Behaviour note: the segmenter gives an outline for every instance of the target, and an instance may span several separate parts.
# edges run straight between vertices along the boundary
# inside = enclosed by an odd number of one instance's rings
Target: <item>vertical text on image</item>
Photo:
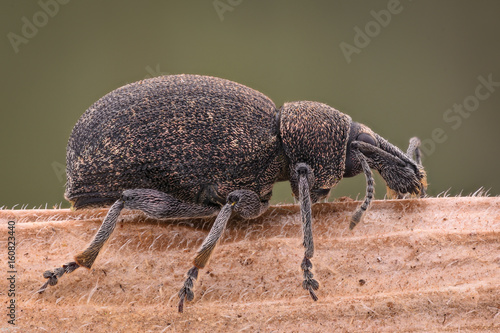
[[[8,318],[7,323],[11,325],[15,325],[16,317],[16,276],[17,272],[16,267],[16,249],[15,226],[15,221],[8,221],[7,226],[8,231],[7,232],[7,282],[8,280],[7,289],[7,293],[9,300],[7,304],[7,316]]]

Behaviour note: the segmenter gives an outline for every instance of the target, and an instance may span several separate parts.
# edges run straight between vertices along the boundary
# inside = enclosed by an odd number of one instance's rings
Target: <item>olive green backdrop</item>
[[[409,0],[393,1],[252,1],[248,0],[166,1],[9,1],[0,3],[1,62],[0,67],[1,121],[0,207],[27,204],[29,208],[46,204],[68,206],[63,197],[65,177],[64,170],[66,143],[72,127],[87,107],[105,94],[122,85],[148,77],[167,74],[194,73],[223,77],[249,86],[266,94],[280,107],[285,101],[310,100],[324,102],[348,114],[355,120],[366,124],[393,143],[405,150],[410,136],[419,136],[426,144],[425,164],[429,177],[431,196],[447,190],[451,195],[468,194],[483,186],[496,196],[500,193],[499,160],[500,54],[500,1],[455,1]],[[333,196],[364,196],[364,176],[360,176],[344,180],[333,192]],[[292,201],[288,184],[275,186],[274,202]],[[383,198],[386,191],[379,176],[376,198]]]

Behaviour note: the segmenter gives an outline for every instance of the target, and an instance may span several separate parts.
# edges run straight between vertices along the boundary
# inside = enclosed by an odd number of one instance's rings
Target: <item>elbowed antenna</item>
[[[369,207],[374,195],[374,181],[372,173],[370,167],[366,158],[359,150],[359,142],[354,142],[351,146],[353,152],[358,159],[361,165],[366,178],[367,184],[365,198],[361,206],[358,207],[355,212],[352,216],[351,221],[349,226],[350,230],[354,229],[354,228],[362,219],[365,213]]]

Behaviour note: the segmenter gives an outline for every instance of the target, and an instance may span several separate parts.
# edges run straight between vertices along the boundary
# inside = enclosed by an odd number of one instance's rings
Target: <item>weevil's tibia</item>
[[[313,278],[313,274],[311,270],[313,266],[310,260],[314,254],[314,247],[312,229],[311,202],[310,195],[309,181],[312,177],[310,167],[303,163],[299,163],[296,167],[296,171],[299,179],[299,199],[301,212],[301,216],[303,228],[303,243],[305,250],[304,258],[301,264],[301,268],[303,271],[304,280],[302,285],[305,290],[307,290],[314,301],[319,300],[314,291],[319,290],[319,283]]]
[[[203,269],[207,264],[214,249],[224,230],[231,215],[235,202],[228,202],[223,206],[216,219],[208,235],[205,239],[197,253],[197,254],[194,260],[194,267],[189,270],[184,285],[178,293],[179,298],[178,311],[182,314],[184,306],[184,300],[191,301],[194,299],[193,286],[194,282],[197,278],[199,269]]]
[[[121,200],[117,200],[110,209],[98,231],[93,240],[86,250],[80,253],[75,256],[75,262],[80,266],[90,269],[98,255],[100,251],[114,230],[116,226],[117,221],[121,211],[124,207],[124,202]]]
[[[353,215],[349,227],[351,231],[362,219],[365,213],[369,207],[374,195],[374,181],[372,173],[368,163],[365,156],[360,152],[355,141],[352,144],[352,150],[355,155],[358,159],[361,165],[366,178],[367,184],[365,197],[363,203],[358,207]]]
[[[75,261],[62,265],[63,266],[50,271],[51,270],[43,272],[43,277],[49,280],[38,290],[38,293],[43,293],[49,285],[53,286],[57,284],[58,280],[63,274],[72,272],[80,267],[85,267],[90,269],[97,256],[105,243],[109,238],[115,227],[119,215],[124,206],[123,201],[117,200],[112,206],[93,240],[86,250],[75,256]]]

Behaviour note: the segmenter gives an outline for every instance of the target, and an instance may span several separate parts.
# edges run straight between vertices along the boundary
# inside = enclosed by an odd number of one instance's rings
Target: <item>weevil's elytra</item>
[[[205,267],[231,216],[237,214],[246,219],[260,216],[268,207],[274,182],[290,181],[292,192],[300,202],[305,252],[301,265],[304,287],[315,301],[319,285],[312,273],[314,249],[312,229],[311,205],[328,196],[331,189],[344,177],[351,177],[363,172],[367,180],[366,197],[353,215],[350,229],[360,222],[373,197],[373,180],[371,169],[377,170],[386,182],[390,193],[397,198],[408,194],[425,195],[426,177],[420,161],[419,140],[412,137],[408,151],[404,153],[364,125],[352,121],[350,117],[325,104],[307,101],[286,103],[279,110],[270,99],[261,93],[238,83],[214,77],[191,75],[171,75],[139,81],[117,89],[101,98],[84,113],[74,127],[67,146],[67,180],[65,196],[76,209],[97,206],[111,206],[100,228],[88,248],[76,255],[73,261],[42,275],[48,280],[38,292],[43,292],[48,286],[57,284],[59,277],[80,267],[90,268],[113,231],[122,209],[138,209],[155,218],[187,218],[217,216],[209,233],[198,251],[179,294],[179,312],[183,311],[185,301],[194,300],[193,286],[199,271]]]

